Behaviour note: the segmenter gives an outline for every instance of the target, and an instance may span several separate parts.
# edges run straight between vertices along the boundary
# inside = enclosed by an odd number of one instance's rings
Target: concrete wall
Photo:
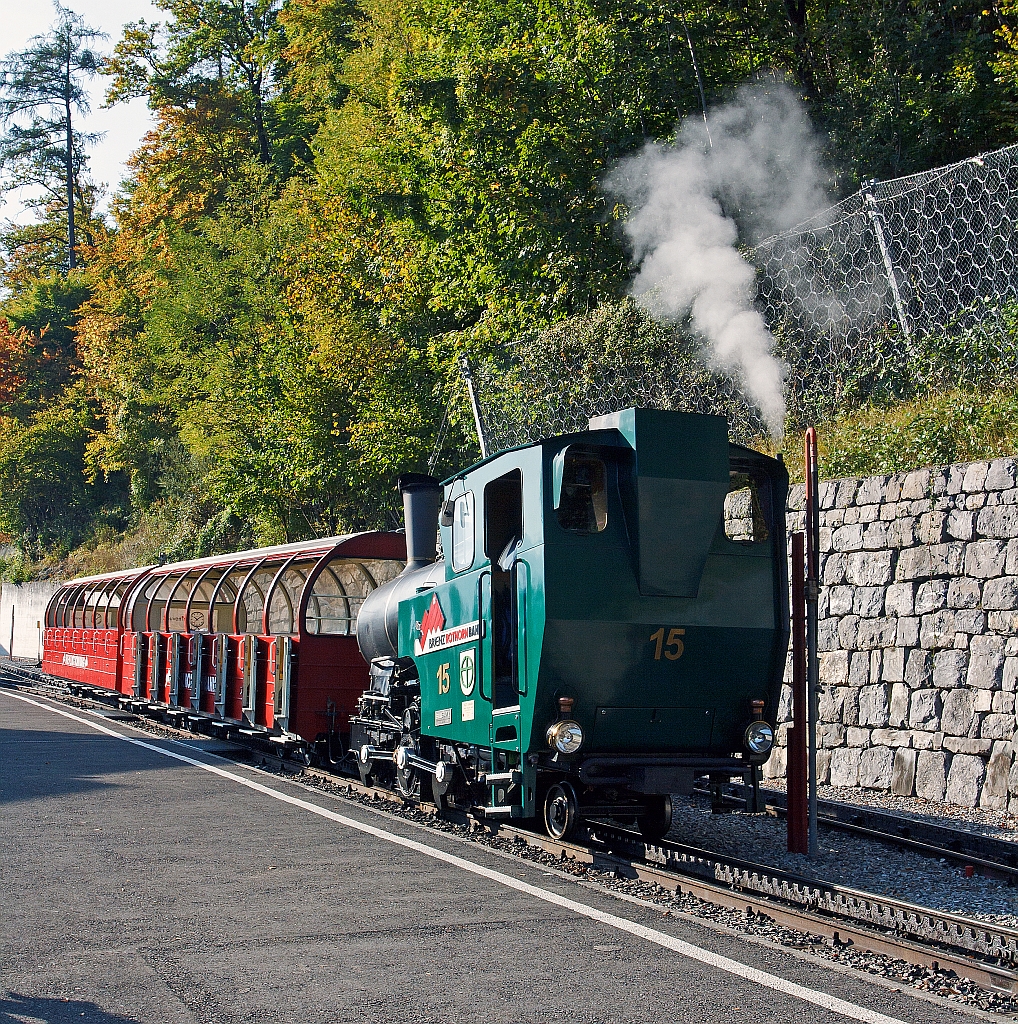
[[[818,781],[1018,813],[1018,765],[1014,764],[1016,682],[1018,678],[1018,481],[1015,460],[1009,458],[892,475],[824,482],[821,487],[820,702]],[[764,775],[777,778],[785,773],[785,724]],[[804,492],[799,486],[790,494],[788,529],[802,529]],[[791,712],[787,673],[779,719],[786,723]]]
[[[0,657],[15,657],[40,661],[42,656],[42,623],[46,605],[60,584],[47,582],[37,582],[25,584],[3,584],[0,588]]]

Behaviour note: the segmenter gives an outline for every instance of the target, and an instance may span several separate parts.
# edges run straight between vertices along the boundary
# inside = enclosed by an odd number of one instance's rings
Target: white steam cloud
[[[735,248],[742,232],[743,242],[753,242],[804,220],[824,206],[823,177],[815,139],[801,104],[788,88],[743,87],[730,104],[709,113],[710,142],[701,117],[687,117],[679,128],[674,145],[647,144],[641,152],[620,162],[605,181],[607,189],[623,198],[631,210],[625,228],[641,266],[631,292],[654,316],[689,322],[693,331],[708,342],[710,364],[738,379],[774,438],[782,437],[785,417],[784,368],[773,352],[774,339],[753,303],[756,292],[755,270]]]

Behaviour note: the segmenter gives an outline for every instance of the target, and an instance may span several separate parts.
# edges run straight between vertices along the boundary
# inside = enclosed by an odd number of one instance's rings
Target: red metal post
[[[792,724],[788,731],[786,771],[787,787],[787,848],[790,853],[808,854],[808,804],[807,789],[808,781],[805,590],[805,538],[802,532],[792,533],[791,543]]]

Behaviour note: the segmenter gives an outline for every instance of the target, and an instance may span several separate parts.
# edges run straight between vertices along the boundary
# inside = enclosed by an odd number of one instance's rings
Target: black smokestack
[[[427,475],[411,473],[399,477],[398,486],[403,498],[408,562],[406,568],[408,572],[435,562],[437,555],[437,539],[438,515],[442,497],[442,490],[438,479]]]

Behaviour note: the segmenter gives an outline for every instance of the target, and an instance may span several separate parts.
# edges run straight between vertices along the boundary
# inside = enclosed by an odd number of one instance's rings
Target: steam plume
[[[710,114],[712,147],[708,142],[703,121],[692,116],[684,120],[672,145],[647,144],[641,152],[620,162],[607,178],[606,188],[624,199],[630,211],[625,228],[641,266],[631,291],[650,312],[662,318],[685,321],[708,343],[710,363],[739,379],[748,397],[759,409],[771,436],[782,437],[786,409],[783,390],[784,367],[773,353],[774,339],[753,304],[756,291],[754,268],[739,253],[740,228],[745,243],[788,228],[820,209],[825,198],[814,136],[801,105],[788,88],[743,87],[732,102]]]

